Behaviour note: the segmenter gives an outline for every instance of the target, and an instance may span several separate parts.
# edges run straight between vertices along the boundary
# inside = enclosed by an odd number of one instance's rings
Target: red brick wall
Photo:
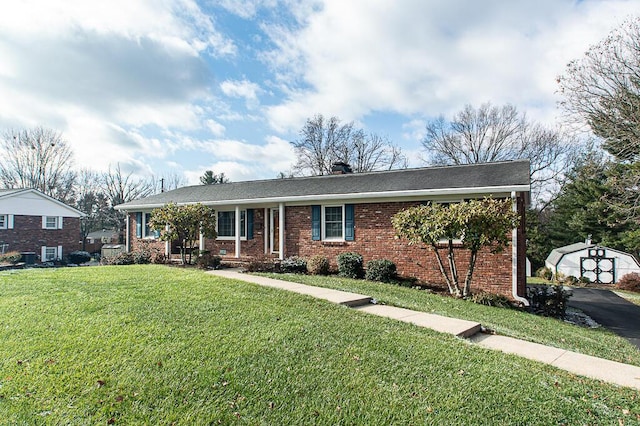
[[[429,284],[446,287],[446,283],[440,272],[435,254],[424,246],[409,245],[407,241],[396,238],[391,222],[391,217],[400,210],[418,203],[376,203],[374,204],[355,204],[355,241],[335,242],[311,241],[311,206],[287,207],[286,218],[286,256],[298,255],[304,257],[308,257],[318,254],[327,256],[335,269],[336,258],[340,253],[351,251],[361,254],[365,263],[373,259],[389,259],[396,263],[400,275],[406,277],[414,277]],[[483,290],[511,297],[512,278],[511,245],[503,253],[493,254],[486,250],[481,251],[478,256],[472,283],[472,291]],[[456,260],[459,274],[462,282],[468,266],[468,251],[456,250]],[[524,256],[519,263],[519,275],[521,275],[521,287],[524,294]],[[520,245],[524,248],[524,238],[519,238]],[[442,252],[443,259],[446,263],[446,252]]]
[[[285,257],[295,256],[308,257],[319,254],[328,257],[334,268],[337,267],[336,258],[340,253],[351,251],[361,254],[365,263],[373,259],[389,259],[396,263],[400,275],[406,277],[414,277],[429,284],[446,287],[433,252],[422,245],[409,245],[407,241],[396,238],[391,222],[391,217],[400,210],[418,204],[402,202],[355,204],[355,240],[342,242],[313,241],[311,237],[311,206],[287,206],[285,222]],[[486,250],[481,251],[478,256],[472,283],[472,291],[483,290],[512,297],[512,249],[510,244],[502,253],[493,254]],[[241,258],[264,257],[264,237],[268,238],[268,234],[264,228],[264,209],[254,209],[254,239],[241,242]],[[518,259],[518,293],[524,295],[526,280],[524,218],[525,207],[523,199],[518,199],[518,210],[522,217],[521,228],[518,232],[518,250],[521,254]],[[223,258],[235,259],[235,241],[223,240],[205,240],[205,248],[214,254],[219,255],[221,250],[227,250]],[[456,250],[458,273],[462,282],[467,269],[469,253],[463,250]],[[131,248],[135,250],[140,240],[135,238],[135,215],[129,215]],[[158,248],[164,253],[164,242],[157,241]],[[445,248],[443,245],[442,258],[446,262]]]
[[[42,216],[36,216],[14,215],[14,229],[4,229],[0,230],[0,244],[4,243],[8,245],[8,251],[30,252],[34,252],[40,257],[42,246],[52,247],[63,246],[63,256],[67,256],[70,252],[82,249],[80,230],[80,218],[63,217],[63,229],[42,229]]]

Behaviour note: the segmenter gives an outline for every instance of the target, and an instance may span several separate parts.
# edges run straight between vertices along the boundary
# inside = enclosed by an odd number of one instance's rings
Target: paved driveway
[[[586,288],[573,288],[573,295],[569,300],[568,305],[580,309],[600,324],[628,340],[633,344],[640,349],[640,306],[636,305],[625,300],[609,290]]]

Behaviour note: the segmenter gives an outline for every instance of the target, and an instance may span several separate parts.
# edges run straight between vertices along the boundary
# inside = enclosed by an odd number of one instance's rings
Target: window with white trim
[[[159,236],[159,231],[157,231],[153,230],[150,226],[151,218],[151,213],[144,213],[143,216],[143,233],[142,237],[145,238],[158,238]]]
[[[8,215],[0,215],[0,229],[8,229]]]
[[[323,240],[343,240],[344,238],[345,222],[344,205],[337,206],[323,206],[322,217]]]
[[[58,222],[59,218],[56,216],[46,216],[44,220],[44,228],[47,229],[58,229]]]
[[[218,239],[230,239],[235,238],[235,210],[230,211],[218,211],[217,214],[216,230]],[[247,232],[246,210],[240,210],[240,238],[246,238]]]
[[[42,257],[41,262],[53,261],[59,258],[58,247],[43,247],[42,252]]]

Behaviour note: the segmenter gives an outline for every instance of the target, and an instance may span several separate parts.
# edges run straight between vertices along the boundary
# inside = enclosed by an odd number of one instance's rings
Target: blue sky
[[[119,163],[122,168],[142,176],[179,175],[192,184],[208,169],[224,173],[234,181],[271,178],[289,170],[295,159],[290,145],[307,118],[319,113],[355,122],[364,129],[390,138],[408,154],[411,166],[421,166],[420,143],[426,121],[442,114],[449,117],[466,105],[513,103],[531,118],[552,126],[558,123],[556,76],[563,72],[564,66],[629,17],[640,15],[638,0],[477,0],[328,0],[324,1],[260,0],[159,0],[153,1],[25,0],[0,3],[0,130],[25,128],[41,125],[61,131],[74,150],[76,166],[102,170]]]

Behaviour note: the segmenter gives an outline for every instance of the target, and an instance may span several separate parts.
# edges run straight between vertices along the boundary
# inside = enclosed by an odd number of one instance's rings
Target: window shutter
[[[47,261],[46,256],[46,246],[42,246],[41,249],[41,261],[43,262]]]
[[[317,241],[321,239],[321,206],[317,205],[311,205],[312,213],[311,217],[312,227],[312,240]]]
[[[59,217],[58,218],[58,229],[63,229],[63,217],[61,216]]]
[[[136,236],[137,238],[141,238],[142,236],[142,212],[137,212],[136,215]]]
[[[9,229],[13,229],[14,227],[14,215],[10,214],[7,219],[7,228]]]
[[[247,239],[249,240],[253,239],[254,229],[254,210],[252,209],[248,209],[246,210],[247,230]]]
[[[60,259],[64,258],[63,257],[63,246],[59,245],[61,246],[58,246],[57,254],[57,258]]]
[[[355,223],[355,210],[353,204],[345,204],[345,241],[354,241],[355,237],[355,231],[354,233]]]
[[[42,229],[46,229],[46,216],[42,216]]]

